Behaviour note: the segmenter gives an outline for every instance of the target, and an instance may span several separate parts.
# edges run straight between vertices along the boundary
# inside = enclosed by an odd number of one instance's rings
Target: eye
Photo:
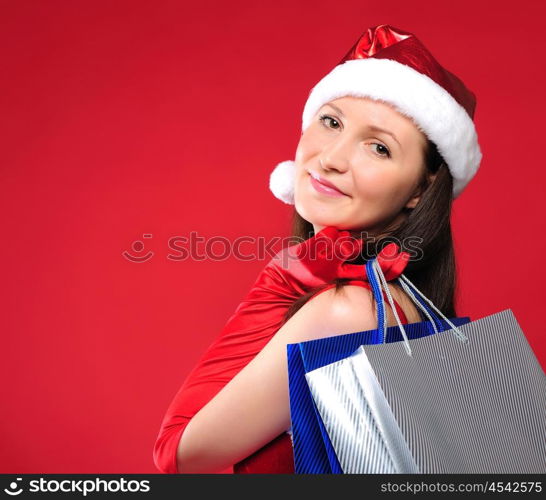
[[[381,153],[380,151],[379,156],[382,156],[386,158],[390,158],[391,156],[389,149],[387,147],[380,143],[372,143],[372,146],[377,146],[382,149],[379,150],[384,152]]]
[[[340,128],[340,123],[336,119],[329,115],[325,114],[321,114],[319,116],[319,120],[326,128],[335,129],[333,130]],[[388,148],[384,145],[380,143],[372,143],[372,145],[378,146],[379,150],[377,154],[378,156],[386,158],[390,158],[391,154]]]
[[[325,114],[321,114],[319,117],[319,121],[320,121],[328,128],[332,128],[336,129],[338,127],[332,127],[326,124],[325,123],[327,122],[331,124],[329,125],[336,124],[339,126],[339,122],[337,120],[330,116]]]

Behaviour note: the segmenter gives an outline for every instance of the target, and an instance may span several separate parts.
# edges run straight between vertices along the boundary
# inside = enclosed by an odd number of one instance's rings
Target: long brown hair
[[[454,301],[456,285],[456,269],[451,226],[451,214],[453,179],[434,142],[427,140],[425,155],[425,167],[421,181],[422,196],[416,206],[412,209],[403,208],[405,215],[402,222],[394,227],[387,228],[370,246],[365,238],[363,249],[366,257],[363,261],[375,257],[384,246],[393,241],[411,256],[404,273],[426,297],[448,317],[456,316]],[[292,224],[292,235],[298,241],[312,237],[314,233],[313,225],[304,219],[294,210]],[[285,315],[285,322],[293,315],[313,296],[329,284],[325,284],[311,290],[293,303]],[[346,284],[346,279],[338,278],[333,281],[336,292]],[[430,174],[436,174],[432,182],[428,182]],[[419,243],[417,255],[416,251],[415,242]]]

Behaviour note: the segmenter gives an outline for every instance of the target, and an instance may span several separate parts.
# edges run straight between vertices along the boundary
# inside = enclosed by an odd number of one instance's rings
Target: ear
[[[425,185],[422,184],[418,186],[416,190],[410,199],[406,202],[405,208],[413,209],[419,202],[423,193],[434,181],[438,173],[429,173],[427,176],[427,181]]]

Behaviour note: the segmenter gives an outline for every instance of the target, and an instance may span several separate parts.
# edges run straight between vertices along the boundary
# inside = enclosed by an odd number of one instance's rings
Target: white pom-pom
[[[294,194],[295,174],[296,170],[294,161],[290,160],[279,163],[275,168],[271,174],[270,177],[269,187],[275,197],[287,204],[294,205]]]

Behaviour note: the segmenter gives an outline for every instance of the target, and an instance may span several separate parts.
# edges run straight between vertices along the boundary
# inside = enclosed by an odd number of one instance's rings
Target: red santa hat
[[[320,107],[330,101],[345,96],[366,97],[391,103],[402,114],[411,118],[418,127],[437,147],[453,176],[453,198],[457,197],[476,173],[482,157],[473,120],[476,103],[476,97],[459,78],[441,66],[415,35],[389,25],[380,25],[368,29],[342,59],[338,65],[311,89],[303,111],[302,132],[307,128]],[[270,189],[277,198],[288,204],[294,204],[294,190],[295,164],[292,160],[279,163],[270,175]]]

